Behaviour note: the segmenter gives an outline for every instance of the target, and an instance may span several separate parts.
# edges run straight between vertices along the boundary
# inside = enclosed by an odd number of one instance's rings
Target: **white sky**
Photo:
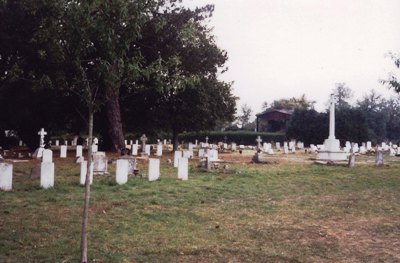
[[[323,110],[330,93],[337,82],[345,82],[354,92],[355,100],[373,89],[386,96],[394,95],[393,91],[387,90],[377,80],[387,78],[388,72],[396,72],[393,62],[384,55],[389,51],[400,53],[400,0],[184,0],[185,5],[191,7],[215,4],[215,13],[208,24],[214,28],[213,32],[216,37],[219,47],[227,51],[229,59],[227,63],[229,70],[219,78],[226,81],[234,81],[234,94],[239,97],[238,108],[246,102],[256,114],[261,111],[261,106],[264,101],[271,103],[274,99],[298,97],[305,93],[307,98],[317,101],[316,110]]]

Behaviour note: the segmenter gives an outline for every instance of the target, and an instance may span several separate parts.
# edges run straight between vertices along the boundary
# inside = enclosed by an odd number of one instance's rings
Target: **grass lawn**
[[[109,165],[110,176],[95,176],[91,191],[91,197],[88,242],[90,262],[400,262],[400,158],[385,156],[386,166],[374,167],[374,157],[359,157],[354,168],[317,165],[308,160],[309,156],[301,154],[269,158],[270,164],[250,164],[251,155],[221,154],[219,158],[236,161],[229,165],[229,171],[204,172],[197,169],[195,160],[190,162],[189,181],[176,180],[176,169],[166,164],[171,155],[163,157],[161,164],[161,181],[149,182],[138,177],[130,177],[126,185],[120,186],[115,183],[115,165]],[[75,164],[72,158],[64,159],[55,158],[56,169],[55,188],[48,190],[39,188],[39,179],[30,179],[30,171],[36,162],[14,163],[13,192],[0,192],[0,262],[77,262],[79,258],[79,248],[84,189],[79,183],[79,165]],[[141,173],[146,174],[147,166],[143,161],[138,165]]]

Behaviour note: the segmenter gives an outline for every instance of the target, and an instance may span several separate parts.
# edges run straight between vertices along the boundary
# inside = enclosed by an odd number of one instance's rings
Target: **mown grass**
[[[110,176],[96,176],[92,186],[89,228],[89,257],[91,262],[400,262],[400,185],[399,160],[393,158],[384,167],[374,167],[371,157],[363,157],[354,169],[316,165],[307,160],[308,156],[298,155],[306,161],[291,161],[290,157],[272,158],[274,164],[249,164],[250,156],[224,155],[224,159],[235,157],[238,162],[231,164],[228,172],[205,172],[198,169],[195,162],[191,163],[189,181],[176,180],[176,169],[167,165],[165,156],[162,161],[161,181],[147,182],[145,178],[131,177],[126,185],[116,185],[114,177],[114,165],[110,166]],[[78,262],[79,256],[80,228],[84,189],[79,184],[79,166],[73,163],[72,159],[56,159],[56,183],[53,189],[45,190],[38,187],[39,179],[30,179],[30,170],[34,162],[14,164],[13,192],[0,192],[0,262]],[[139,163],[141,173],[146,174],[146,163]]]

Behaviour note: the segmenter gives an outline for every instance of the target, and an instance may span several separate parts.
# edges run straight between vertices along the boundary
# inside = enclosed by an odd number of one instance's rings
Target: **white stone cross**
[[[143,134],[140,139],[142,143],[142,151],[144,154],[145,151],[145,147],[147,139],[148,140],[145,134]]]
[[[261,148],[261,144],[262,140],[260,136],[258,136],[256,140],[257,144],[257,149],[260,149]]]
[[[44,146],[44,136],[48,134],[47,133],[44,129],[43,127],[38,133],[39,136],[40,134],[40,147],[43,148],[44,148],[45,144]]]
[[[338,102],[338,98],[333,94],[331,94],[329,102],[330,106],[330,111],[329,128],[329,139],[335,139],[335,102],[336,104]]]

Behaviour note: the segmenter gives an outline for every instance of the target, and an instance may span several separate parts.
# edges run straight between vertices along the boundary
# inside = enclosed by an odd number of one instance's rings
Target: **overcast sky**
[[[184,0],[185,4],[190,7],[215,4],[215,13],[208,24],[214,28],[213,32],[216,37],[219,47],[227,51],[229,59],[227,65],[230,70],[219,78],[226,81],[234,81],[233,89],[235,95],[239,97],[238,106],[247,103],[255,113],[261,112],[261,106],[264,101],[271,103],[274,99],[297,97],[305,93],[307,98],[317,101],[316,110],[322,110],[336,82],[345,82],[355,93],[355,98],[359,98],[373,89],[386,96],[394,93],[381,85],[378,80],[387,77],[388,73],[396,71],[392,61],[384,55],[389,51],[400,53],[400,0],[228,0]]]

